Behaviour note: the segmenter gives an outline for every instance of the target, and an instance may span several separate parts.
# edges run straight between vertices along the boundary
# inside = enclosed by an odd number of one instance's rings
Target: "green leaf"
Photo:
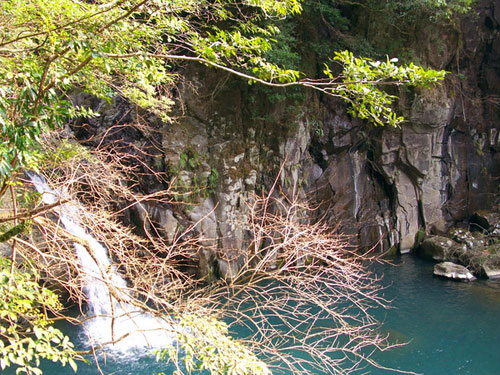
[[[70,366],[75,373],[77,372],[77,365],[75,361],[71,358],[68,358],[68,362]]]

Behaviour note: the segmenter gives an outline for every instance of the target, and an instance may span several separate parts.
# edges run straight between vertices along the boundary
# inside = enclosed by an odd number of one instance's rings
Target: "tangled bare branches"
[[[386,336],[377,333],[377,323],[370,314],[372,308],[388,306],[380,294],[379,280],[367,271],[368,263],[376,260],[376,256],[360,255],[349,247],[348,240],[315,216],[315,209],[306,202],[288,196],[274,187],[267,196],[255,196],[248,208],[250,221],[236,224],[247,227],[250,244],[235,266],[234,259],[221,259],[228,264],[229,274],[208,285],[184,268],[186,262],[196,263],[197,254],[205,247],[190,226],[168,243],[153,227],[141,237],[121,222],[120,217],[131,205],[146,201],[167,204],[172,201],[169,190],[143,196],[134,190],[134,185],[126,183],[129,174],[133,174],[133,168],[116,153],[91,154],[76,147],[78,151],[50,166],[45,174],[53,189],[63,193],[61,199],[70,200],[74,206],[86,206],[78,215],[80,224],[101,243],[105,244],[114,266],[127,282],[126,288],[112,283],[109,267],[100,266],[100,279],[107,285],[110,295],[121,303],[132,305],[154,316],[161,315],[173,328],[179,319],[184,324],[191,324],[190,330],[180,329],[175,333],[182,339],[186,335],[204,334],[204,340],[194,341],[205,348],[194,347],[194,357],[206,351],[207,337],[218,337],[213,356],[222,355],[220,335],[206,335],[216,327],[228,335],[238,331],[237,343],[246,349],[240,353],[252,353],[265,362],[274,373],[310,373],[343,374],[355,372],[367,365],[383,368],[369,358],[373,352],[391,347]],[[86,275],[75,254],[74,243],[81,245],[93,256],[91,246],[83,239],[72,234],[60,224],[60,215],[54,215],[53,206],[31,206],[32,238],[19,237],[18,245],[20,254],[42,272],[45,280],[66,290],[70,299],[83,305],[88,297],[82,292]],[[209,325],[210,331],[203,331],[204,323],[214,320],[225,324]],[[52,139],[48,147],[62,147],[61,141]],[[199,363],[200,358],[193,358],[194,363]]]
[[[250,208],[251,221],[247,224],[254,240],[243,265],[237,273],[220,282],[219,287],[208,291],[217,297],[211,299],[211,306],[229,322],[231,327],[248,332],[245,343],[274,366],[273,373],[314,373],[343,374],[358,370],[365,365],[380,366],[369,359],[371,352],[391,347],[386,337],[377,333],[377,324],[370,315],[371,308],[387,307],[387,301],[380,297],[380,287],[377,279],[367,271],[368,262],[377,260],[375,256],[360,255],[350,248],[347,239],[321,221],[311,222],[316,210],[305,202],[272,191],[265,197],[255,196]]]

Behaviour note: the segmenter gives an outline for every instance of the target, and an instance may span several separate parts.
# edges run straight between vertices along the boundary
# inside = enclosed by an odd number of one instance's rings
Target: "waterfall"
[[[107,251],[95,238],[88,234],[80,224],[79,216],[84,208],[72,202],[59,205],[55,210],[59,216],[62,223],[68,232],[89,244],[92,254],[88,252],[85,246],[75,243],[74,246],[81,270],[84,275],[84,292],[88,300],[87,313],[88,318],[82,323],[90,345],[96,346],[105,345],[113,352],[122,354],[133,350],[166,348],[173,340],[172,327],[162,319],[147,313],[131,304],[131,298],[127,290],[126,282],[120,275],[112,264]],[[40,176],[30,173],[29,177],[37,190],[42,196],[44,203],[49,204],[55,203],[63,196],[63,192],[55,192]],[[114,292],[110,295],[110,286]],[[107,344],[116,341],[108,346]]]
[[[354,198],[355,202],[353,215],[354,219],[359,221],[360,219],[358,216],[361,205],[361,196],[362,192],[359,191],[359,179],[361,175],[361,162],[358,153],[352,154],[351,158],[352,170],[352,174],[354,193]]]

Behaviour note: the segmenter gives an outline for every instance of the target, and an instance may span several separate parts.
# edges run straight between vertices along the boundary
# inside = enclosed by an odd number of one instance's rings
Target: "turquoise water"
[[[385,275],[382,283],[388,286],[384,293],[386,297],[393,300],[391,310],[378,310],[375,315],[383,322],[382,331],[390,333],[393,341],[408,342],[406,346],[377,354],[375,358],[385,366],[411,371],[427,375],[460,375],[464,374],[481,375],[500,375],[500,282],[480,281],[467,284],[448,281],[433,277],[432,272],[433,264],[408,256],[394,259],[394,266],[384,265],[377,265],[373,267],[376,273]],[[101,358],[99,362],[103,373],[109,375],[151,375],[160,373],[171,374],[173,369],[163,363],[155,363],[154,356],[148,357],[135,352],[126,356],[115,358]],[[71,375],[72,370],[46,363],[42,366],[46,375]],[[94,365],[80,364],[78,374],[87,375],[95,375],[99,374]],[[67,325],[65,329],[76,343],[84,339],[76,328]],[[377,368],[365,368],[361,373],[374,375],[391,373]],[[5,373],[10,375],[14,371]]]
[[[393,304],[395,308],[384,312],[378,311],[378,318],[384,321],[383,329],[390,333],[394,339],[410,342],[407,346],[375,356],[386,365],[428,375],[464,374],[481,375],[500,375],[500,281],[480,281],[469,283],[461,283],[440,279],[432,275],[433,263],[407,256],[395,260],[396,267],[382,266],[376,268],[377,272],[383,272],[385,276],[384,283],[390,285],[385,292],[386,297],[394,300]],[[384,372],[372,371],[372,375]]]

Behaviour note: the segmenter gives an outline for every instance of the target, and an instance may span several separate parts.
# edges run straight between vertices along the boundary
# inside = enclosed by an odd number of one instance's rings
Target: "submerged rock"
[[[450,262],[443,262],[435,265],[434,268],[434,275],[460,281],[473,281],[477,279],[466,267]]]

